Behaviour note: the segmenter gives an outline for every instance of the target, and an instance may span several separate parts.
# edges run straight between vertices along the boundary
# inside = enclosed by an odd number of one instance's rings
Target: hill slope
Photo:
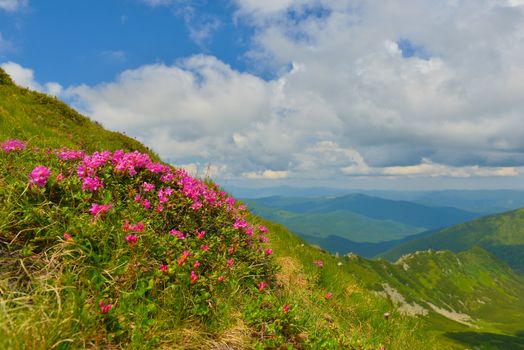
[[[139,349],[163,348],[199,349],[300,348],[346,349],[413,348],[443,349],[439,341],[421,337],[416,319],[398,314],[388,301],[364,289],[354,277],[337,264],[342,261],[307,245],[278,225],[265,222],[247,212],[244,207],[211,182],[192,178],[183,171],[158,162],[143,146],[123,135],[106,131],[53,98],[16,87],[0,69],[0,308],[0,349],[134,348]],[[385,311],[393,315],[388,321],[382,317]],[[123,152],[135,148],[143,152]]]
[[[420,250],[433,249],[439,250],[446,249],[456,252],[464,251],[476,245],[482,247],[506,263],[518,273],[524,273],[524,208],[509,212],[488,216],[440,230],[428,236],[402,244],[382,254],[381,256],[390,260],[395,260],[404,254]]]
[[[524,349],[524,338],[522,334],[524,327],[524,280],[518,276],[506,265],[481,248],[476,247],[457,254],[447,251],[425,251],[407,255],[393,264],[383,260],[373,261],[353,256],[348,259],[348,269],[370,288],[388,296],[399,305],[401,310],[407,313],[422,315],[431,325],[429,329],[438,330],[451,339],[462,340],[467,343],[485,348],[506,349]]]

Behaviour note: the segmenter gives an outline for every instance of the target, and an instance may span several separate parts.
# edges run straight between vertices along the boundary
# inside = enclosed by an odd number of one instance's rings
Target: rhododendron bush
[[[271,250],[266,243],[271,236],[264,226],[251,224],[245,207],[215,185],[190,176],[184,170],[151,161],[150,156],[138,152],[104,151],[87,154],[80,150],[33,150],[20,140],[9,140],[2,143],[0,160],[6,167],[18,170],[3,176],[26,176],[13,190],[18,198],[18,209],[13,208],[13,215],[27,215],[25,220],[10,223],[4,239],[21,247],[27,256],[41,254],[54,245],[69,253],[62,254],[60,263],[69,279],[75,281],[89,281],[87,300],[89,312],[95,313],[114,337],[128,337],[133,328],[152,326],[148,321],[133,318],[138,314],[134,308],[148,308],[146,313],[152,320],[161,309],[173,311],[173,319],[181,321],[189,317],[213,318],[220,313],[218,299],[212,297],[218,292],[228,288],[233,295],[242,285],[246,289],[258,294],[262,284],[267,289],[274,273]],[[80,272],[73,269],[80,261],[84,267]]]

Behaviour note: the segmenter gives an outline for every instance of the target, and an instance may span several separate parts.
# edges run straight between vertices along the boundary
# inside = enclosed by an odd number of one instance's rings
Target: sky
[[[379,189],[524,188],[524,7],[524,0],[367,0],[83,0],[0,0],[0,64],[19,85],[54,95],[110,129],[124,132],[148,145],[165,160],[201,176],[210,176],[220,184],[257,187],[281,185]]]

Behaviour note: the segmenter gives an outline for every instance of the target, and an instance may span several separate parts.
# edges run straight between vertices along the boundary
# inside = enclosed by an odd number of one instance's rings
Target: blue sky
[[[155,149],[164,159],[199,174],[208,174],[221,183],[257,186],[287,184],[359,188],[420,189],[445,188],[524,188],[524,180],[524,47],[524,0],[400,1],[373,2],[357,0],[146,0],[72,1],[0,0],[0,64],[18,84],[57,96],[110,129],[123,131]]]

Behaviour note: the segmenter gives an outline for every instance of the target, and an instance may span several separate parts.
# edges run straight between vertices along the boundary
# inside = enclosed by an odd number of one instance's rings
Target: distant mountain
[[[518,276],[504,263],[494,257],[482,248],[476,247],[457,254],[447,251],[424,251],[408,255],[393,264],[383,260],[367,260],[354,255],[348,258],[347,269],[365,285],[378,293],[388,296],[399,308],[401,312],[419,315],[450,339],[461,341],[477,346],[482,349],[524,349],[524,338],[521,333],[524,328],[524,280]]]
[[[390,249],[401,244],[432,234],[435,231],[424,231],[424,232],[412,235],[399,239],[377,242],[358,242],[336,235],[331,235],[324,237],[302,235],[296,234],[306,241],[311,244],[322,248],[334,254],[341,254],[354,253],[366,258],[373,258]]]
[[[452,207],[485,215],[513,210],[524,206],[524,190],[507,189],[493,190],[445,190],[423,191],[393,190],[374,190],[350,189],[323,187],[300,187],[286,186],[251,188],[225,185],[225,188],[231,193],[240,198],[247,198],[254,199],[274,196],[289,197],[310,197],[333,196],[342,196],[354,193],[358,193],[374,197],[399,201],[408,201],[428,206],[447,207]]]
[[[337,210],[329,212],[321,212],[303,213],[284,210],[264,205],[252,200],[244,201],[252,212],[267,219],[283,224],[308,242],[317,243],[308,239],[308,237],[320,239],[330,236],[337,236],[347,240],[359,242],[380,242],[403,238],[426,230],[424,228],[407,225],[390,220],[380,220],[371,218],[346,210]],[[320,244],[322,248],[332,251],[332,250]],[[336,250],[341,253],[346,253],[347,251]]]
[[[382,254],[381,256],[390,260],[395,260],[404,254],[427,249],[437,249],[435,250],[447,249],[456,252],[467,250],[477,245],[485,249],[501,260],[505,262],[518,273],[524,273],[524,208],[513,211],[484,217],[437,231],[430,235],[397,246]]]
[[[296,213],[330,213],[340,211],[347,211],[358,214],[371,219],[382,220],[388,220],[402,224],[420,228],[433,229],[447,226],[470,220],[479,216],[479,214],[449,207],[433,207],[406,201],[399,201],[391,200],[359,194],[351,194],[337,197],[294,198],[282,197],[271,197],[247,200],[248,205],[254,203],[261,204],[265,206]]]

